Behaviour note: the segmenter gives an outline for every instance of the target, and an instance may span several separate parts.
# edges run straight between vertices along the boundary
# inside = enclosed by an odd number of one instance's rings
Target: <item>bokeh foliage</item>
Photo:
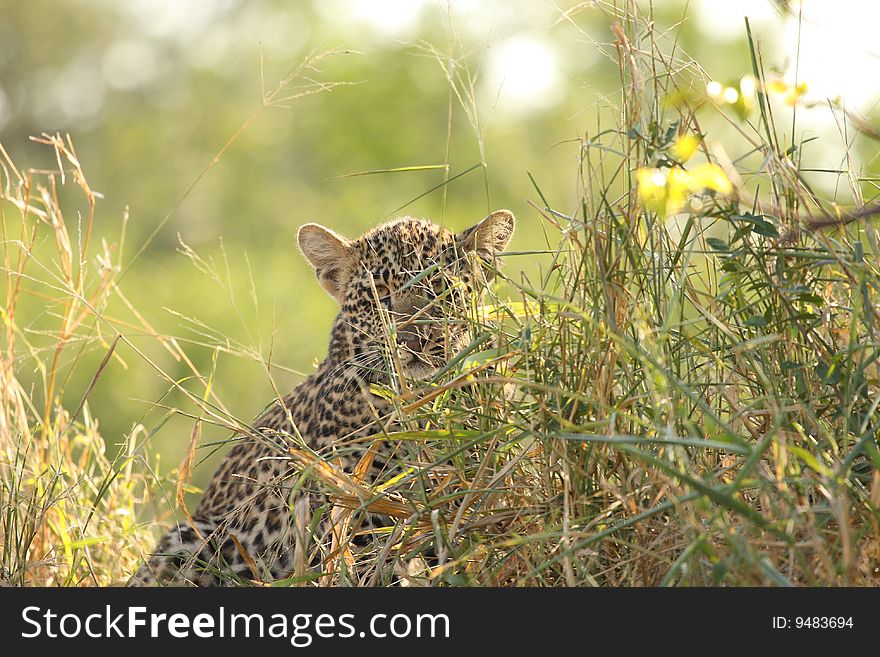
[[[604,202],[614,213],[632,188],[620,165],[653,164],[687,122],[671,122],[679,108],[745,176],[735,182],[744,193],[760,192],[767,163],[750,130],[762,123],[734,107],[688,115],[701,107],[709,79],[735,84],[754,69],[745,29],[739,39],[723,40],[685,16],[683,3],[487,3],[483,12],[429,5],[405,34],[388,34],[347,14],[355,3],[216,2],[194,4],[174,19],[174,11],[151,12],[151,3],[6,1],[0,22],[0,82],[4,98],[0,141],[18,164],[46,171],[57,167],[52,150],[28,140],[28,135],[70,133],[97,201],[91,245],[106,243],[120,274],[118,295],[102,311],[131,328],[105,368],[99,368],[113,334],[91,318],[80,329],[84,337],[103,329],[105,340],[86,339],[64,353],[59,368],[63,407],[75,409],[96,370],[102,372],[88,398],[89,428],[101,433],[111,456],[142,424],[162,474],[178,466],[188,444],[193,419],[172,410],[194,413],[191,401],[156,368],[198,397],[205,391],[181,353],[202,373],[210,373],[210,387],[236,417],[252,418],[274,394],[267,367],[280,390],[291,388],[323,353],[334,308],[293,246],[296,227],[317,220],[351,236],[385,218],[409,213],[463,228],[499,206],[513,209],[520,222],[506,267],[515,284],[548,279],[553,257],[533,253],[557,246],[560,236],[552,223],[529,203],[556,211],[555,219],[598,214]],[[694,258],[709,280],[728,273],[733,292],[717,302],[743,323],[743,341],[774,319],[766,312],[789,298],[754,300],[741,294],[762,294],[763,253],[742,250],[721,221],[705,232],[718,258]],[[524,37],[540,41],[554,54],[558,84],[547,104],[502,102],[491,75],[492,55],[509,40]],[[865,167],[803,173],[803,178],[829,201],[856,205],[869,196],[876,167],[871,140],[845,138],[846,153],[867,155]],[[54,348],[66,298],[44,292],[22,297],[17,322],[33,353],[44,355]],[[655,24],[642,43],[664,75],[643,75],[640,87],[621,76],[621,46],[613,27],[639,4],[641,20]],[[775,146],[808,170],[812,147],[795,124],[801,109],[780,116]],[[780,387],[840,384],[831,354],[815,363],[798,362]],[[88,209],[79,195],[59,195],[73,240],[81,240]],[[38,406],[46,375],[25,352],[16,363]],[[53,234],[40,232],[32,250],[35,261],[52,262]],[[206,448],[192,483],[205,483],[217,454]],[[697,312],[686,300],[670,301],[685,322]],[[297,70],[297,76],[267,103],[267,94]],[[208,444],[228,436],[222,429],[205,429]],[[352,176],[346,174],[402,167],[414,170]],[[658,405],[673,405],[658,382]],[[4,207],[4,225],[15,226],[18,218]],[[668,234],[678,237],[689,228],[672,223]],[[805,275],[809,268],[795,260],[792,272]],[[783,69],[784,61],[767,61],[766,70]],[[636,131],[606,138],[623,127]],[[675,429],[693,434],[686,422]]]

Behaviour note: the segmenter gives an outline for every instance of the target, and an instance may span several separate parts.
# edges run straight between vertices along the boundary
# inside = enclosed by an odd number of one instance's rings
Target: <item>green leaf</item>
[[[706,240],[710,247],[714,250],[720,252],[729,252],[730,250],[729,245],[723,240],[716,238],[711,238],[711,237]]]
[[[767,220],[764,215],[756,215],[749,213],[741,215],[734,215],[730,217],[732,221],[744,222],[750,225],[752,231],[765,237],[778,238],[779,233],[775,226]]]
[[[835,385],[841,382],[841,372],[836,362],[829,365],[821,361],[816,367],[815,372],[824,385]]]

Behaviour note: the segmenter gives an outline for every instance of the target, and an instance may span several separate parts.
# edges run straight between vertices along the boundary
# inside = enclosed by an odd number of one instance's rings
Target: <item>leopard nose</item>
[[[409,350],[415,352],[421,351],[422,347],[422,343],[420,339],[402,338],[398,339],[398,343]]]

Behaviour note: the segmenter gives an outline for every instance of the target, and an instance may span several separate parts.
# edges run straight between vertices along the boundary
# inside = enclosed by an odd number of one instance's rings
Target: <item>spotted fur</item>
[[[170,584],[216,585],[229,583],[236,577],[270,580],[289,576],[296,551],[307,549],[306,529],[317,504],[324,498],[315,485],[305,482],[287,456],[289,446],[301,441],[324,457],[337,458],[349,471],[362,457],[364,446],[351,447],[351,439],[393,427],[392,406],[371,391],[371,384],[391,384],[394,376],[417,378],[433,373],[468,342],[466,326],[449,318],[448,307],[463,303],[481,290],[490,269],[480,263],[492,263],[508,242],[514,230],[514,216],[501,209],[458,235],[429,221],[404,217],[375,228],[351,241],[315,223],[302,226],[297,237],[301,251],[314,268],[317,279],[341,306],[332,327],[327,357],[309,377],[264,412],[254,424],[254,431],[240,437],[218,468],[192,516],[194,522],[176,526],[160,540],[154,552],[130,580],[129,585]],[[393,446],[387,444],[373,462],[371,477],[386,469]]]

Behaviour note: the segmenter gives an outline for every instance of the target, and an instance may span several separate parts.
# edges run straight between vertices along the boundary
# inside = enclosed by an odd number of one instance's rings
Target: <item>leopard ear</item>
[[[492,262],[503,252],[512,237],[515,227],[515,217],[509,210],[496,210],[477,224],[458,234],[457,238],[463,250],[475,252],[483,259]]]
[[[302,226],[298,231],[297,240],[302,253],[315,269],[316,276],[320,284],[337,300],[341,300],[342,293],[353,262],[349,241],[331,230],[318,224],[310,223]]]

